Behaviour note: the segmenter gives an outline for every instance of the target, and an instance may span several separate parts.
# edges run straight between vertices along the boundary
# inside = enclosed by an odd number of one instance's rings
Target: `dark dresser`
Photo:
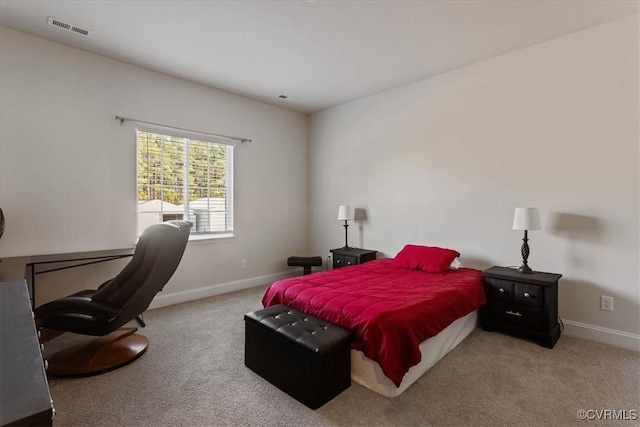
[[[331,249],[333,260],[333,269],[351,265],[357,265],[368,261],[375,260],[377,251],[364,249],[350,248],[341,248],[337,249]]]
[[[54,411],[47,380],[40,344],[33,319],[33,315],[26,283],[23,279],[18,281],[0,282],[0,426],[51,426]]]
[[[538,272],[527,274],[520,273],[510,268],[495,266],[483,271],[484,288],[487,298],[487,303],[482,310],[482,326],[485,331],[501,330],[537,340],[542,347],[553,348],[559,337],[561,332],[558,320],[558,284],[561,274]]]

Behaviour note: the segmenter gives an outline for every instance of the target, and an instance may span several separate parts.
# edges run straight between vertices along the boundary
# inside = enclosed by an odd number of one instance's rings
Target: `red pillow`
[[[391,263],[392,266],[416,269],[431,273],[443,273],[447,271],[452,261],[459,256],[458,252],[453,250],[444,248],[415,245],[406,245],[396,256]]]

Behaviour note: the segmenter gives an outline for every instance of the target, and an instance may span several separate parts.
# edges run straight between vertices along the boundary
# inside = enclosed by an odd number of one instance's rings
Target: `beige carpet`
[[[76,379],[50,378],[51,392],[57,412],[54,426],[392,426],[441,426],[639,425],[640,421],[580,421],[577,416],[578,410],[635,410],[640,415],[640,353],[563,335],[552,351],[534,343],[505,335],[477,330],[399,397],[393,399],[382,397],[354,383],[349,389],[318,410],[310,410],[271,385],[245,367],[243,362],[244,336],[243,313],[261,308],[261,299],[265,286],[198,301],[149,311],[144,315],[148,325],[142,332],[151,340],[148,350],[140,359],[125,367],[99,376]],[[48,343],[45,354],[84,338],[76,335],[66,334]]]

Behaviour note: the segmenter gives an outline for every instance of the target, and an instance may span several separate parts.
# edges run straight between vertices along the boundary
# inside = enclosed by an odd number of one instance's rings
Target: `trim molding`
[[[153,309],[196,300],[213,296],[255,287],[268,284],[275,281],[299,275],[298,271],[287,271],[272,274],[218,284],[181,291],[166,293],[160,292],[151,302],[149,309]]]
[[[569,320],[562,320],[565,326],[564,333],[576,337],[587,339],[598,342],[607,344],[640,352],[640,335],[583,323]]]

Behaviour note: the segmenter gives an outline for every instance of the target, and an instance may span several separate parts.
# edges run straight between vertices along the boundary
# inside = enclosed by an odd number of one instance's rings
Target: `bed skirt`
[[[368,358],[360,351],[351,349],[351,377],[353,381],[381,395],[388,397],[397,397],[403,392],[450,351],[466,338],[476,327],[478,321],[478,309],[456,320],[438,334],[422,342],[419,347],[423,358],[420,363],[410,368],[403,378],[399,388],[384,374],[378,363]]]

